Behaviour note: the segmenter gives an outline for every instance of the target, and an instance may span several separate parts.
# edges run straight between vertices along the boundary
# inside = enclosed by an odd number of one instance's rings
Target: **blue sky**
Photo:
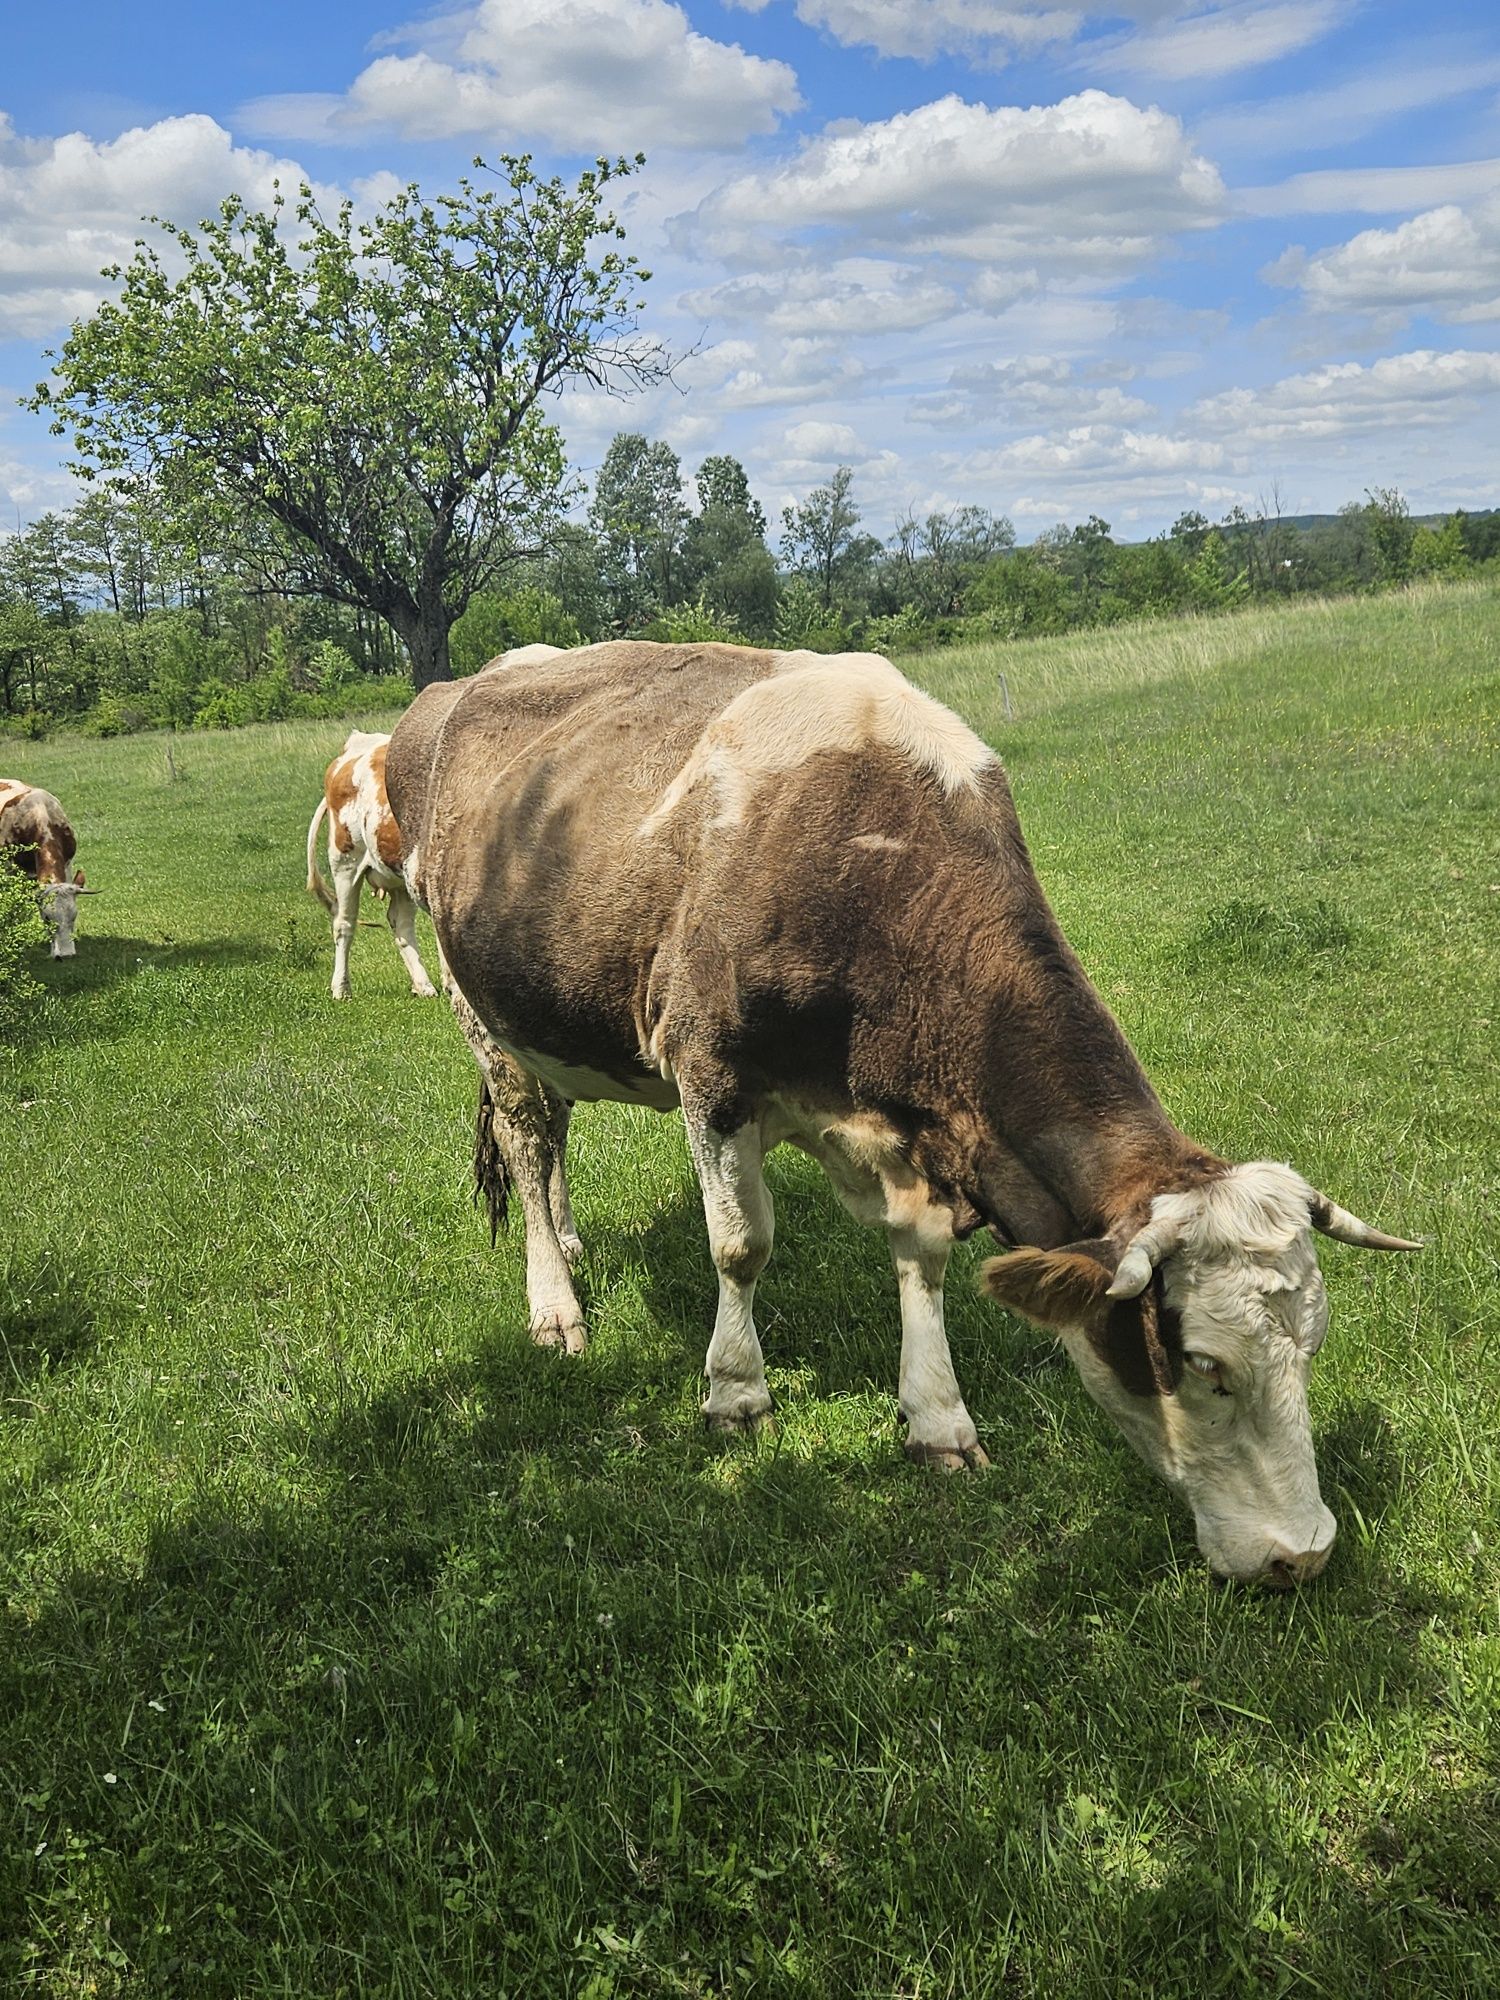
[[[904,510],[975,501],[1011,516],[1024,540],[1056,521],[1101,512],[1124,538],[1153,533],[1190,505],[1213,515],[1278,494],[1287,511],[1327,510],[1375,485],[1399,484],[1417,510],[1500,504],[1500,10],[1452,1],[1417,9],[1388,0],[1139,0],[1117,8],[1044,0],[487,0],[411,14],[375,0],[135,8],[60,0],[8,18],[0,74],[0,520],[25,519],[72,496],[58,441],[15,405],[72,319],[105,293],[98,267],[127,250],[147,211],[193,222],[233,188],[262,201],[277,174],[368,204],[409,178],[436,192],[480,153],[527,150],[566,173],[599,151],[646,150],[649,164],[621,202],[633,248],[651,268],[650,323],[686,359],[676,387],[629,403],[569,394],[557,411],[578,464],[591,469],[619,427],[668,438],[690,474],[707,452],[736,451],[771,512],[849,462],[869,526],[884,533]]]

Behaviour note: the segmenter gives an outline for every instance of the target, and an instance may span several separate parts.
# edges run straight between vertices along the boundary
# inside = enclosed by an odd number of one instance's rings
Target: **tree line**
[[[973,637],[1019,637],[1132,618],[1221,610],[1252,596],[1384,586],[1493,561],[1500,543],[1500,515],[1414,523],[1399,492],[1376,489],[1329,521],[1288,521],[1278,501],[1213,522],[1194,510],[1147,543],[1120,542],[1097,514],[1019,545],[1011,522],[979,505],[909,513],[882,536],[870,532],[847,465],[771,524],[735,457],[709,456],[688,480],[672,448],[635,430],[616,435],[589,487],[574,471],[552,409],[562,390],[587,385],[621,394],[670,379],[673,359],[638,330],[646,272],[624,251],[609,192],[641,159],[600,160],[571,186],[510,155],[430,200],[413,184],[359,220],[349,202],[325,217],[307,186],[258,213],[233,196],[194,230],[159,221],[126,266],[108,269],[116,294],[74,327],[29,401],[71,445],[85,497],[0,541],[0,729],[26,733],[68,718],[102,734],[149,726],[208,726],[384,705],[519,643],[573,644],[614,634],[894,652]]]
[[[1023,547],[1007,518],[975,505],[904,516],[884,539],[866,531],[850,467],[839,467],[773,530],[740,462],[726,453],[705,458],[688,487],[678,457],[665,443],[622,432],[605,453],[586,508],[472,595],[448,634],[452,671],[467,675],[510,646],[540,642],[571,646],[614,635],[894,653],[985,638],[1027,638],[1129,620],[1221,611],[1252,599],[1390,587],[1500,564],[1500,511],[1414,522],[1400,493],[1380,488],[1332,516],[1300,524],[1270,509],[1234,509],[1216,523],[1192,509],[1147,542],[1120,542],[1100,516],[1051,528]],[[0,728],[25,735],[67,720],[103,736],[150,727],[227,726],[299,715],[334,717],[410,698],[411,659],[388,622],[370,611],[279,585],[263,563],[245,566],[236,538],[183,537],[180,514],[146,483],[128,491],[102,486],[0,542]]]

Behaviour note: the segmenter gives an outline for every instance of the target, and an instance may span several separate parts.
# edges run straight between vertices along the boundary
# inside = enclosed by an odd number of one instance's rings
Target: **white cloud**
[[[1239,3],[1204,8],[1148,28],[1110,46],[1107,51],[1086,50],[1085,55],[1111,68],[1174,82],[1218,77],[1278,60],[1321,39],[1351,12],[1351,0],[1278,0],[1269,5],[1260,0],[1243,0]]]
[[[1007,360],[974,363],[955,369],[944,392],[915,399],[908,412],[912,420],[939,428],[972,428],[1001,424],[1008,427],[1060,419],[1072,425],[1107,424],[1122,428],[1154,415],[1150,405],[1111,383],[1088,379],[1069,362],[1056,356],[1030,355]]]
[[[1097,91],[1086,91],[1052,106],[987,108],[950,96],[880,122],[825,130],[782,166],[733,179],[683,220],[678,233],[686,245],[761,266],[768,257],[768,239],[822,231],[846,251],[901,252],[1013,268],[1029,283],[1035,271],[1108,283],[1134,274],[1157,252],[1165,235],[1215,223],[1223,210],[1224,192],[1217,170],[1192,147],[1176,117]]]
[[[871,387],[877,375],[843,343],[823,338],[768,339],[761,341],[726,340],[692,359],[677,370],[680,385],[721,411],[815,403],[860,393]]]
[[[1399,431],[1467,422],[1486,400],[1500,395],[1500,353],[1421,350],[1382,358],[1371,364],[1339,363],[1286,378],[1259,389],[1239,388],[1201,400],[1187,415],[1188,422],[1210,433],[1232,437],[1239,444],[1321,443],[1376,432],[1392,434],[1394,451],[1400,451]]]
[[[1466,209],[1452,202],[1425,212],[1392,229],[1366,229],[1342,245],[1310,255],[1299,246],[1288,251],[1262,273],[1271,282],[1299,289],[1307,306],[1324,311],[1356,311],[1403,319],[1420,312],[1462,324],[1500,318],[1500,194],[1500,189]]]
[[[109,289],[100,268],[129,257],[144,218],[152,214],[191,225],[213,211],[229,192],[238,192],[254,207],[268,204],[276,181],[292,193],[305,176],[296,162],[234,144],[230,134],[209,117],[195,113],[131,129],[110,142],[97,142],[80,133],[45,139],[20,138],[9,119],[0,113],[0,335],[42,338],[92,310]]]
[[[645,147],[716,149],[739,147],[752,134],[769,132],[801,103],[794,72],[782,62],[763,59],[699,33],[672,0],[479,0],[479,4],[395,32],[381,39],[412,52],[378,55],[343,93],[293,93],[257,99],[240,114],[249,129],[277,136],[354,143],[383,132],[421,141],[473,136],[493,142],[544,140],[572,153]]]
[[[1266,218],[1294,214],[1372,213],[1387,214],[1408,212],[1449,202],[1457,202],[1500,189],[1500,157],[1452,164],[1365,167],[1314,171],[1300,174],[1274,185],[1236,190],[1232,198],[1237,212]]]
[[[1486,50],[1451,46],[1435,61],[1431,44],[1425,43],[1401,52],[1403,59],[1340,78],[1335,85],[1234,106],[1205,117],[1196,128],[1203,142],[1219,153],[1241,150],[1262,159],[1283,151],[1325,150],[1357,141],[1390,119],[1500,85],[1500,60]]]
[[[684,294],[678,303],[683,311],[710,319],[762,322],[768,328],[799,335],[853,335],[916,330],[952,316],[959,308],[959,296],[951,286],[928,279],[917,265],[870,258],[837,258],[821,266],[807,260],[734,278],[715,287]]]
[[[846,46],[870,46],[884,55],[929,59],[942,54],[966,55],[997,65],[1013,53],[1034,53],[1051,44],[1071,41],[1078,32],[1086,9],[1055,6],[1047,0],[886,0],[797,0],[796,13],[805,23],[824,30]],[[747,11],[762,12],[767,0],[728,0]]]

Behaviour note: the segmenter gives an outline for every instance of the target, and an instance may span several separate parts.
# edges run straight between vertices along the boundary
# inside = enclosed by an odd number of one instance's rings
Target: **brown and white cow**
[[[22,872],[35,880],[41,892],[41,911],[51,933],[51,955],[57,959],[76,956],[75,930],[78,896],[98,892],[87,890],[81,868],[68,877],[68,868],[76,853],[76,836],[58,800],[48,792],[14,779],[0,779],[0,851],[8,853]]]
[[[1319,1493],[1305,1389],[1328,1313],[1311,1231],[1381,1249],[1417,1248],[1372,1230],[1278,1163],[1229,1164],[1178,1132],[1066,941],[1036,880],[999,759],[965,725],[879,658],[614,642],[422,693],[393,733],[387,777],[415,891],[432,913],[446,970],[468,1006],[494,1109],[479,1154],[500,1203],[510,1180],[524,1209],[533,1337],[576,1349],[585,1337],[560,1226],[567,1102],[601,1097],[683,1110],[720,1284],[704,1411],[717,1428],[750,1428],[771,1409],[751,1299],[773,1242],[763,1155],[787,1141],[818,1159],[851,1212],[888,1230],[901,1299],[900,1403],[912,1457],[948,1468],[985,1462],[948,1355],[943,1280],[953,1242],[986,1225],[1015,1251],[984,1266],[985,1290],[1060,1336],[1090,1393],[1193,1509],[1201,1548],[1218,1573],[1287,1584],[1323,1569],[1336,1529]]]
[[[436,992],[422,963],[415,936],[415,909],[403,878],[401,836],[386,796],[385,767],[389,735],[354,731],[325,773],[324,795],[310,822],[307,839],[307,888],[332,915],[335,952],[332,993],[337,1000],[350,998],[349,956],[358,915],[362,886],[366,879],[386,896],[389,924],[416,996],[429,998]],[[329,823],[327,852],[333,887],[331,894],[317,866],[317,830],[326,815]]]

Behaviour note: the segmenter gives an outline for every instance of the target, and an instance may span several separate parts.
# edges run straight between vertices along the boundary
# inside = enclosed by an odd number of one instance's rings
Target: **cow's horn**
[[[1147,1223],[1127,1244],[1106,1295],[1117,1300],[1137,1297],[1145,1290],[1157,1265],[1176,1248],[1181,1239],[1181,1226],[1167,1223]]]
[[[1376,1230],[1359,1218],[1321,1194],[1316,1194],[1311,1204],[1311,1222],[1317,1231],[1331,1238],[1354,1246],[1391,1251],[1416,1251],[1425,1247],[1422,1242],[1403,1239]]]

